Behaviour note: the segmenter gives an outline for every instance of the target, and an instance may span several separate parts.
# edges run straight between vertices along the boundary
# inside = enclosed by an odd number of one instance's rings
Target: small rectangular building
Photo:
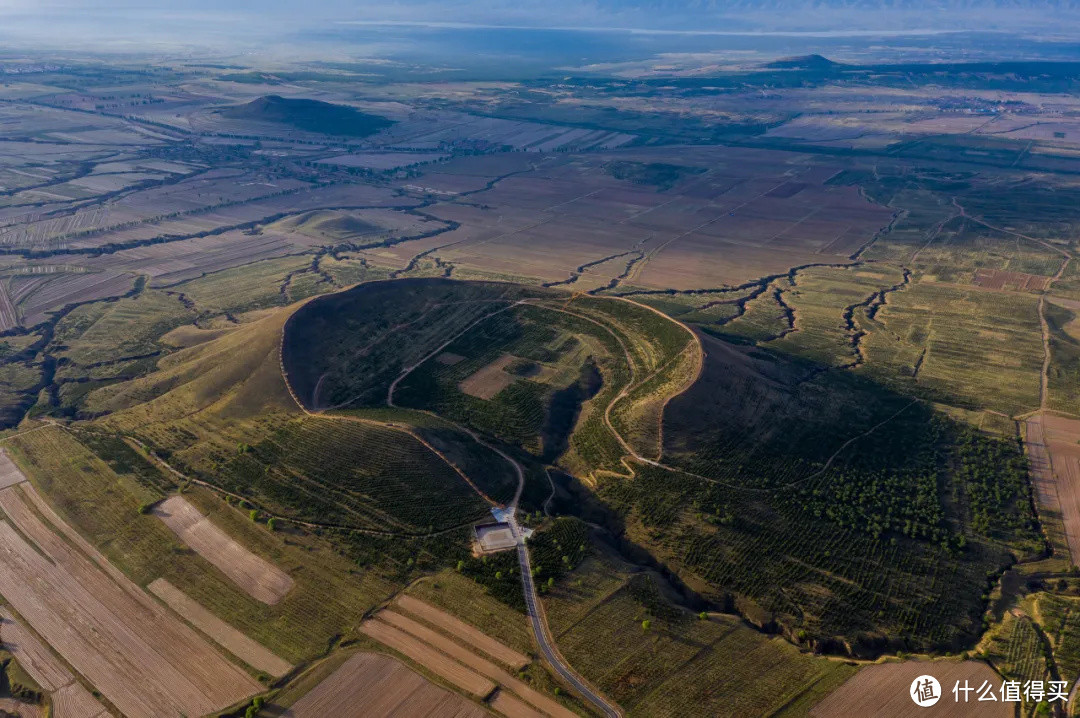
[[[491,553],[514,548],[517,543],[509,524],[505,522],[498,522],[487,524],[473,526],[474,535],[479,553]]]

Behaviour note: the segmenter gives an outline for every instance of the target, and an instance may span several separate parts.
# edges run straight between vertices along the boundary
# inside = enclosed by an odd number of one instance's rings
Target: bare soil
[[[1000,699],[1001,678],[985,663],[974,661],[902,662],[867,666],[809,711],[812,718],[906,718],[913,716],[960,718],[1007,718],[1013,716],[1017,703],[979,702],[977,692],[969,693],[969,702],[963,702],[964,693],[960,693],[960,703],[955,700],[952,690],[958,680],[963,687],[965,679],[977,691],[985,680],[993,686],[995,696]],[[941,685],[941,697],[935,705],[928,707],[919,707],[910,696],[911,684],[916,678],[924,674],[934,676]]]
[[[223,621],[163,578],[158,578],[150,584],[147,588],[181,616],[232,654],[254,668],[275,677],[280,677],[292,670],[293,666],[244,634]]]
[[[203,638],[164,609],[116,570],[106,571],[98,562],[101,558],[80,551],[76,542],[62,538],[34,511],[22,485],[0,490],[0,506],[9,521],[0,521],[0,585],[7,603],[71,666],[128,718],[166,718],[213,713],[261,691],[262,687],[238,667],[226,660]],[[65,524],[56,528],[68,536],[76,533]],[[47,519],[55,524],[60,519],[53,513]]]
[[[0,489],[6,488],[21,482],[26,481],[26,478],[22,473],[6,454],[0,451]]]
[[[516,359],[512,355],[504,354],[497,359],[474,373],[459,383],[458,388],[464,393],[485,400],[491,399],[501,391],[512,384],[517,378],[504,370]]]
[[[433,684],[398,661],[387,656],[373,653],[358,653],[294,704],[284,715],[288,718],[323,718],[328,715],[337,718],[412,718],[416,716],[445,716],[449,718],[483,718],[487,715],[483,709],[448,691]]]
[[[482,698],[488,696],[495,688],[494,683],[444,655],[421,641],[381,621],[365,621],[360,628],[361,632],[379,642],[399,652],[423,667],[464,691]]]
[[[254,598],[270,605],[278,603],[293,586],[293,579],[279,569],[241,545],[214,524],[181,496],[172,496],[154,507],[153,512],[186,544],[221,570],[238,586]]]
[[[544,718],[546,714],[540,712],[533,709],[510,694],[505,691],[501,690],[488,702],[492,708],[508,718]]]
[[[1042,291],[1048,288],[1050,277],[1017,272],[1013,272],[984,268],[976,269],[973,281],[976,285],[992,289],[1009,289],[1017,291]]]
[[[396,599],[396,606],[436,626],[490,657],[516,670],[520,669],[531,663],[529,658],[488,636],[478,629],[427,603],[403,594]]]
[[[1043,413],[1041,421],[1045,449],[1048,453],[1050,470],[1060,508],[1070,552],[1074,563],[1080,555],[1080,442],[1080,420],[1066,418]],[[1038,495],[1042,496],[1038,467],[1044,460],[1040,460],[1037,452],[1030,451],[1033,445],[1031,430],[1035,417],[1028,421],[1028,443],[1033,479]]]
[[[446,636],[421,624],[413,619],[390,610],[385,610],[378,613],[375,620],[384,622],[413,636],[453,658],[484,676],[493,680],[502,688],[509,690],[536,708],[551,716],[558,718],[574,718],[575,714],[561,706],[558,702],[537,691],[484,658]]]

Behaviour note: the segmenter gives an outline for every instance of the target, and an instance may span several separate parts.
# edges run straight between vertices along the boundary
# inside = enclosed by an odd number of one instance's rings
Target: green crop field
[[[217,452],[201,457],[200,467],[207,481],[228,491],[249,497],[273,512],[292,518],[347,527],[410,533],[428,533],[461,525],[481,517],[488,508],[448,463],[407,433],[345,418],[307,418],[285,423],[271,435],[254,444],[235,446],[229,454]]]
[[[53,340],[65,348],[57,354],[80,367],[140,355],[149,354],[162,349],[157,340],[175,326],[192,321],[195,316],[176,299],[159,290],[145,290],[135,298],[123,299],[113,303],[90,304],[80,307],[69,314],[57,325]]]

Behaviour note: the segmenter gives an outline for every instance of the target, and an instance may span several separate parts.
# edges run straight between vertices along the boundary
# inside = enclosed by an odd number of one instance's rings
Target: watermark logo
[[[911,685],[910,695],[915,704],[921,707],[929,707],[935,705],[940,699],[942,694],[940,684],[938,680],[932,676],[928,675],[921,675],[914,680]]]

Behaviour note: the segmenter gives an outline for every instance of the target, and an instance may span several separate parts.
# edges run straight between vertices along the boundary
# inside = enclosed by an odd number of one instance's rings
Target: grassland
[[[1080,307],[1071,304],[1063,305],[1069,300],[1059,300],[1049,299],[1044,305],[1044,314],[1049,332],[1050,364],[1048,368],[1048,408],[1071,413],[1080,400],[1080,326],[1077,322],[1076,312]]]
[[[199,310],[212,315],[228,312],[234,314],[263,307],[286,304],[288,298],[281,289],[291,273],[304,269],[312,263],[310,257],[287,257],[257,263],[253,265],[220,271],[178,285],[173,291],[182,292]]]
[[[1038,297],[995,293],[919,281],[903,292],[896,292],[876,316],[888,331],[869,334],[865,342],[871,361],[866,371],[885,383],[912,378],[910,390],[927,398],[967,408],[986,408],[1010,415],[1022,414],[1039,406],[1039,385],[1043,354],[1038,318]]]
[[[407,433],[348,419],[306,418],[286,423],[272,435],[230,456],[204,457],[196,471],[205,466],[206,477],[225,490],[249,497],[272,512],[301,520],[350,527],[405,533],[427,533],[465,524],[484,515],[488,507],[453,467]]]

